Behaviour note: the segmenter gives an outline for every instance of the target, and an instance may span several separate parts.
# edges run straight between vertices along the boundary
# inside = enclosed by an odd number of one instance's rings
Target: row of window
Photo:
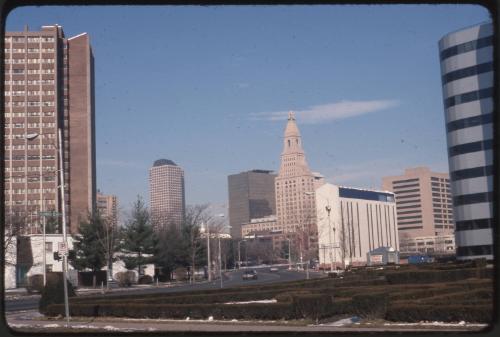
[[[414,216],[399,217],[399,215],[397,219],[398,221],[398,222],[402,220],[411,219],[421,219],[422,217],[422,215],[416,215]]]
[[[492,98],[494,93],[494,88],[490,87],[491,88],[487,88],[469,92],[449,97],[444,100],[444,104],[445,108],[449,108],[453,106],[474,101],[486,98]]]
[[[413,199],[415,200],[399,201],[398,200],[398,204],[414,203],[419,203],[422,201],[419,199]],[[415,206],[410,206],[413,207]]]
[[[52,58],[41,58],[43,59],[35,58],[28,58],[27,61],[23,58],[16,59],[14,58],[12,59],[5,59],[4,62],[6,64],[26,64],[24,63],[31,64],[52,64],[56,61]]]
[[[39,117],[43,115],[45,117],[51,117],[55,115],[55,112],[53,111],[46,111],[42,113],[40,111],[36,111],[36,112],[26,112],[4,113],[5,118],[6,117]]]
[[[398,217],[399,215],[410,214],[421,213],[421,211],[419,208],[418,210],[406,211],[400,212],[399,210],[397,213]]]
[[[49,52],[53,52],[55,51],[54,48],[27,48],[27,52],[30,53]],[[13,53],[25,53],[26,49],[22,48],[15,48],[11,49],[5,48],[7,49],[4,49],[5,54],[12,52]]]
[[[30,199],[32,200],[27,200],[27,202],[25,202],[25,200],[5,201],[5,203],[4,204],[8,206],[11,205],[42,205],[42,200],[36,199]],[[55,200],[51,199],[45,199],[45,197],[43,201],[44,205],[55,205]]]
[[[457,256],[475,256],[488,255],[492,255],[493,253],[493,249],[492,245],[479,245],[475,246],[465,246],[457,247]]]
[[[407,188],[418,187],[419,187],[419,183],[415,184],[403,185],[393,186],[393,188],[395,193],[397,193],[402,192],[400,193],[406,192],[405,190],[399,191],[399,190]]]
[[[493,165],[487,165],[489,166],[478,167],[460,170],[455,171],[451,172],[451,176],[454,182],[459,180],[480,177],[493,175]]]
[[[490,138],[490,140],[479,141],[453,146],[449,148],[449,155],[450,157],[463,154],[481,151],[488,150],[492,149],[493,143],[493,142]]]
[[[3,136],[6,139],[25,139],[25,135],[23,134],[7,134]],[[40,137],[44,139],[46,138],[48,139],[52,139],[56,138],[56,135],[53,133],[46,133],[39,136]]]
[[[29,91],[19,90],[17,91],[4,91],[4,96],[10,96],[8,95],[17,96],[23,96],[27,93],[29,95],[54,95],[55,93],[56,92],[52,90],[34,91]]]
[[[411,190],[403,190],[395,192],[397,197],[404,193],[420,192],[420,189],[413,189]]]
[[[36,193],[55,193],[56,191],[56,189],[52,188],[46,188],[40,189],[36,188],[34,189],[16,189],[8,190],[10,189],[5,189],[5,193],[16,194],[24,194],[29,193],[27,194]]]
[[[493,71],[493,62],[488,62],[456,70],[448,73],[442,76],[442,81],[444,85],[449,82],[467,77],[474,76],[479,74],[488,72]]]
[[[55,73],[55,69],[51,68],[47,68],[49,69],[27,69],[27,74],[53,74]],[[11,69],[6,69],[4,70],[5,74],[21,75],[25,74],[25,69],[15,69],[9,70]]]
[[[400,206],[401,203],[397,203],[397,210],[399,211],[401,209],[416,208],[414,209],[419,208],[422,206],[419,204],[408,206]]]
[[[432,181],[439,182],[437,181],[445,182],[449,182],[449,179],[447,178],[440,178],[432,176],[430,179],[432,180],[430,181]]]
[[[50,107],[55,106],[55,102],[53,101],[42,101],[44,102],[36,101],[30,101],[26,102],[22,101],[18,101],[14,102],[5,102],[5,106],[8,107],[22,107],[26,106],[31,107],[41,107],[39,106],[46,107]]]
[[[481,193],[468,194],[457,196],[453,198],[454,204],[456,206],[471,204],[489,202],[493,201],[493,193],[491,192],[485,192]]]
[[[56,125],[56,123],[49,122],[51,123],[27,123],[27,127],[30,128],[51,127],[55,127]],[[24,128],[26,124],[22,123],[12,123],[12,127],[15,128]],[[11,125],[10,123],[6,123],[5,126],[7,128]]]
[[[399,194],[396,196],[399,203],[399,200],[404,199],[419,197],[421,195],[419,194],[402,195],[399,195]]]
[[[415,179],[411,179],[401,180],[393,181],[393,185],[396,184],[404,183],[413,182],[417,182],[420,180],[417,178],[413,178]],[[396,186],[393,187],[396,188]]]
[[[401,225],[417,224],[421,224],[422,223],[421,219],[420,221],[415,221],[405,222],[407,221],[403,222],[399,222],[398,220],[398,226]]]
[[[38,176],[34,177],[27,177],[29,178],[21,177],[14,177],[11,179],[8,177],[4,178],[6,183],[11,182],[16,183],[35,182],[39,182],[41,178]],[[55,181],[55,176],[46,176],[41,180],[46,181]]]
[[[41,85],[48,84],[53,84],[56,82],[52,79],[43,79],[41,80],[27,80],[27,84],[30,85],[38,85],[43,84]],[[26,81],[22,80],[5,80],[4,83],[6,85],[25,85],[26,83]]]
[[[16,155],[11,157],[10,158],[13,160],[26,160],[24,159],[31,160],[39,160],[41,156],[37,155],[29,155],[26,157],[23,155]],[[42,159],[55,159],[55,156],[53,155],[42,155]],[[9,157],[4,158],[7,160],[9,160]]]
[[[461,119],[450,122],[446,125],[447,132],[451,132],[456,130],[477,126],[492,123],[493,120],[492,113],[487,113],[489,114],[484,114],[476,116]]]
[[[26,38],[24,37],[5,37],[5,43],[15,42],[19,43],[20,42],[53,42],[55,41],[54,37],[44,37],[30,36]]]
[[[52,172],[56,170],[57,169],[53,166],[28,166],[27,169],[28,172],[39,172],[43,171],[48,172]],[[19,167],[15,167],[9,168],[11,167],[5,167],[5,171],[8,172],[23,172],[25,171],[25,167],[23,166],[17,166]]]
[[[489,36],[483,38],[456,45],[443,50],[440,53],[440,60],[442,61],[452,56],[483,48],[489,46],[493,44],[493,36]]]
[[[475,230],[480,229],[484,229],[493,228],[493,219],[489,218],[485,218],[481,219],[477,219],[461,221],[457,221],[456,224],[456,231]]]

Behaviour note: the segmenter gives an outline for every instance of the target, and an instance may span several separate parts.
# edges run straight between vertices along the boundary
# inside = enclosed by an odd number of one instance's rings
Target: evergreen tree
[[[150,259],[144,257],[143,254],[154,254],[156,238],[150,220],[149,212],[140,196],[138,196],[137,201],[133,204],[133,208],[131,216],[122,233],[122,239],[123,243],[122,248],[126,251],[134,254],[136,256],[126,257],[128,267],[129,266],[138,266],[139,272],[140,274],[142,266],[150,261]]]
[[[96,273],[106,265],[106,253],[105,248],[100,240],[105,235],[105,226],[104,221],[97,211],[96,213],[88,215],[87,219],[80,223],[80,232],[76,235],[76,239],[74,243],[75,257],[71,263],[75,269],[82,271],[90,268],[93,273],[93,286],[96,287]]]

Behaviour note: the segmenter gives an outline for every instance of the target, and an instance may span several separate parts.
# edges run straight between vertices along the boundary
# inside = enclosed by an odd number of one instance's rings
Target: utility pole
[[[206,225],[207,245],[207,265],[208,279],[209,283],[212,279],[211,274],[211,268],[210,249],[210,236],[208,222],[204,225]]]

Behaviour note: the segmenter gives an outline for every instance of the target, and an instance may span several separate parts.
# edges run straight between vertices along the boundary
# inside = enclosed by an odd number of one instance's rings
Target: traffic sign
[[[62,255],[67,255],[68,253],[68,251],[66,243],[62,242],[59,242],[58,245],[58,252]]]

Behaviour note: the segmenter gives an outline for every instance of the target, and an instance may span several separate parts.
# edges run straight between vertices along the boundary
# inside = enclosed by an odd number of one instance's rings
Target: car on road
[[[242,279],[245,280],[250,280],[252,279],[256,280],[258,278],[256,270],[245,270],[242,276]]]
[[[278,272],[279,268],[278,270],[278,267],[272,267],[268,270],[271,272]]]

